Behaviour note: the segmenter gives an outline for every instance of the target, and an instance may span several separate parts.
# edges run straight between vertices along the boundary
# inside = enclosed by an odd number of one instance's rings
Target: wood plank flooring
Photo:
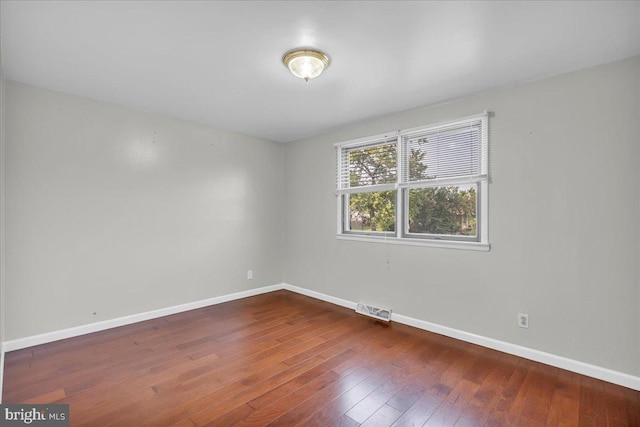
[[[349,310],[287,291],[279,291],[13,352],[5,354],[4,403],[69,403],[72,426],[486,426],[640,426],[640,392],[399,324],[388,325],[355,314]]]

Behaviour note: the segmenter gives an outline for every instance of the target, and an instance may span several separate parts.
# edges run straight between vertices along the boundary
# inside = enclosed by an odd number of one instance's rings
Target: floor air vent
[[[355,312],[372,317],[381,320],[388,322],[390,321],[391,311],[390,309],[382,308],[364,304],[362,303],[358,303]]]

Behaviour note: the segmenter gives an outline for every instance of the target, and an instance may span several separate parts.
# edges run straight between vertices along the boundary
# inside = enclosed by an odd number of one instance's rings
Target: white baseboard
[[[586,363],[522,346],[482,336],[399,314],[392,313],[391,320],[400,323],[460,340],[528,359],[577,373],[640,391],[640,377],[635,376]],[[281,285],[285,289],[355,310],[356,303],[284,283]]]
[[[153,319],[178,313],[248,297],[283,289],[282,285],[278,284],[235,293],[193,302],[146,312],[89,324],[18,339],[8,341],[4,342],[4,351],[7,352],[64,339],[96,332],[121,326]]]
[[[392,313],[392,320],[397,322],[460,340],[528,359],[577,373],[620,385],[640,391],[640,377],[638,377],[567,358],[549,353],[514,344],[451,328],[409,317]]]
[[[354,310],[356,309],[357,303],[346,300],[310,290],[292,285],[284,283],[281,284],[282,288],[287,290],[311,297],[317,299]]]
[[[24,338],[4,342],[1,348],[0,355],[4,360],[4,352],[11,351],[59,340],[152,319],[230,301],[274,291],[284,289],[344,307],[355,310],[357,303],[285,283],[279,284],[236,293],[133,315],[66,329]],[[640,391],[640,377],[631,375],[518,345],[478,335],[395,313],[392,313],[391,320],[400,323],[453,338],[535,361],[609,382]],[[0,376],[2,373],[3,363],[0,368]]]

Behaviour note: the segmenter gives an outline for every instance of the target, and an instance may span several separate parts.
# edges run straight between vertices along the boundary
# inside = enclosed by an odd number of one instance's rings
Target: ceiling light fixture
[[[325,54],[319,51],[310,49],[295,49],[286,53],[282,58],[283,62],[295,76],[303,79],[307,81],[320,75],[329,65],[329,57]]]

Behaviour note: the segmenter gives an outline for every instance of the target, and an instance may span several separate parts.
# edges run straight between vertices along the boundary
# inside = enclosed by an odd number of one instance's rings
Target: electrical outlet
[[[247,273],[247,278],[248,280],[252,280],[253,278],[253,272],[252,270],[248,270]]]
[[[529,323],[528,314],[518,313],[518,326],[521,328],[529,328]]]

